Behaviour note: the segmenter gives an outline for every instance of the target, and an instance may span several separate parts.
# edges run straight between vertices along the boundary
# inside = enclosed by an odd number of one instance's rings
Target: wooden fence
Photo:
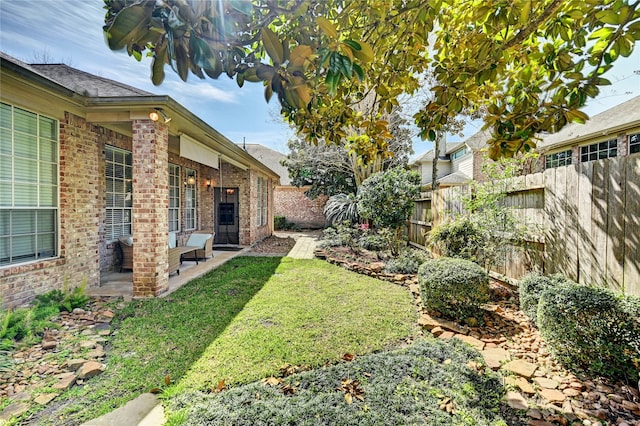
[[[527,175],[520,178],[515,191],[509,193],[504,201],[512,210],[520,221],[526,224],[534,235],[525,243],[525,252],[510,251],[505,258],[504,265],[495,271],[517,280],[532,269],[548,274],[559,273],[579,283],[606,287],[629,294],[640,295],[640,154],[633,155],[549,169],[542,173]],[[415,244],[425,245],[425,235],[431,228],[446,221],[453,213],[462,211],[461,198],[471,190],[467,186],[440,189],[426,194],[417,202],[409,229],[410,240]]]

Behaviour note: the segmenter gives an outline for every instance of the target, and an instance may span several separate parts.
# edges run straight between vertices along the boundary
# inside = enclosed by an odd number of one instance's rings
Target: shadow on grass
[[[38,414],[39,419],[32,419],[39,424],[58,424],[73,425],[97,417],[118,407],[142,393],[165,385],[165,378],[175,381],[181,378],[202,353],[223,331],[234,318],[273,275],[281,260],[277,257],[239,257],[232,260],[202,277],[192,281],[168,297],[133,301],[118,313],[113,323],[114,331],[108,350],[107,367],[105,373],[91,380],[83,387],[77,387],[68,392],[66,400]]]

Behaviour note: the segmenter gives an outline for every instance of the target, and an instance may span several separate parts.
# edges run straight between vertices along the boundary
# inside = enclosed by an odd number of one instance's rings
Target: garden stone
[[[49,403],[59,395],[58,393],[49,393],[45,394],[42,394],[35,398],[34,401],[35,402],[41,405],[46,405]]]
[[[515,383],[524,393],[531,395],[535,394],[536,392],[532,385],[524,378],[523,377],[520,377],[516,378]]]
[[[16,402],[9,405],[0,413],[0,420],[5,421],[9,421],[13,416],[18,417],[25,413],[29,410],[29,405],[25,403],[20,402]]]
[[[533,379],[541,388],[552,389],[556,389],[559,385],[560,384],[556,381],[545,377],[537,377]]]
[[[443,333],[438,336],[438,338],[442,339],[446,339],[447,340],[453,338],[454,334],[453,332],[448,331],[444,331]]]
[[[508,391],[504,398],[508,405],[512,408],[520,410],[524,410],[528,408],[527,402],[523,396],[520,393],[512,391]]]
[[[105,367],[104,365],[98,362],[94,361],[87,361],[80,369],[78,375],[79,378],[84,379],[92,377],[97,375],[103,372]]]
[[[441,327],[437,326],[431,329],[431,331],[432,335],[435,337],[439,337],[444,331]]]
[[[539,393],[543,398],[552,403],[562,402],[566,400],[566,395],[563,393],[555,389],[548,389],[544,388],[539,391]]]
[[[10,399],[14,401],[29,401],[31,400],[31,396],[29,393],[25,392],[22,392],[12,395]]]
[[[473,337],[462,334],[457,334],[453,337],[467,343],[479,350],[483,349],[485,345],[485,343]]]
[[[71,359],[66,362],[66,366],[67,370],[71,371],[75,371],[79,369],[81,366],[87,362],[87,360],[83,359]]]
[[[502,348],[487,348],[481,352],[484,359],[488,367],[494,370],[498,370],[503,362],[507,361],[511,358],[509,352]]]
[[[42,343],[42,349],[45,350],[50,350],[56,348],[58,344],[56,341],[52,340],[50,341],[46,341]]]
[[[59,381],[52,386],[55,389],[63,391],[68,389],[73,386],[76,380],[76,377],[77,376],[73,375],[68,377],[60,379]]]
[[[538,366],[529,362],[518,359],[510,362],[501,367],[506,370],[514,373],[522,377],[531,378],[538,367]]]

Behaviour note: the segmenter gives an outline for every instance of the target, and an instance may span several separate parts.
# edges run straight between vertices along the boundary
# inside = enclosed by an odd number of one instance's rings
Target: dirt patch
[[[290,237],[283,238],[275,236],[269,236],[252,247],[251,252],[263,255],[286,255],[292,249],[295,244],[295,240]]]

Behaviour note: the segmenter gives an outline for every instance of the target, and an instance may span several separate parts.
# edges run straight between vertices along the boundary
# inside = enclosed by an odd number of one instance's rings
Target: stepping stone
[[[532,377],[538,367],[537,365],[520,359],[517,359],[506,364],[502,366],[503,369],[523,377],[530,378]]]
[[[528,405],[526,400],[520,393],[512,391],[508,391],[505,396],[504,399],[510,407],[515,409],[522,410],[528,409]]]
[[[484,349],[481,353],[488,367],[494,370],[498,370],[503,362],[510,360],[510,355],[508,351],[502,348],[494,347]]]
[[[75,383],[76,379],[75,375],[74,375],[67,377],[60,380],[52,386],[54,389],[59,390],[66,390],[71,387]]]
[[[438,336],[438,338],[443,339],[448,339],[446,340],[453,338],[454,334],[453,332],[448,331],[444,331],[443,333]]]

